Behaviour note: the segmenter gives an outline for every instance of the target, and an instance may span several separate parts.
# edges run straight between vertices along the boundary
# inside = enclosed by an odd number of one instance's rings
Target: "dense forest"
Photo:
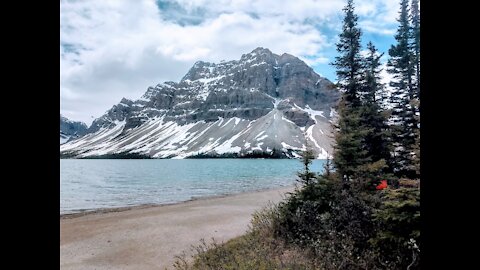
[[[336,147],[332,160],[327,160],[324,173],[320,175],[311,171],[309,167],[314,157],[308,150],[303,153],[302,160],[304,167],[298,174],[299,184],[293,193],[278,205],[273,205],[254,215],[248,234],[221,245],[204,243],[198,247],[192,264],[180,256],[174,267],[178,269],[420,269],[421,246],[420,235],[420,20],[418,0],[401,0],[398,20],[399,24],[395,37],[396,42],[388,51],[387,71],[392,74],[391,92],[386,94],[386,87],[380,81],[382,55],[370,41],[365,48],[368,53],[362,53],[362,31],[359,26],[353,0],[349,0],[344,9],[343,27],[337,45],[338,56],[332,64],[336,69],[339,90],[343,93],[339,108],[339,119],[335,126]]]

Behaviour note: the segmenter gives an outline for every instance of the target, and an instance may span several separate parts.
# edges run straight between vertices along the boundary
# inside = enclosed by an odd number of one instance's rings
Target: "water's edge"
[[[197,201],[205,201],[213,199],[233,197],[240,195],[247,194],[252,194],[264,192],[268,191],[285,190],[289,189],[293,190],[297,185],[296,183],[295,185],[278,187],[276,188],[266,188],[243,192],[231,193],[217,195],[213,195],[198,197],[194,197],[188,200],[181,201],[168,203],[160,203],[144,204],[128,206],[121,207],[103,208],[90,209],[78,210],[78,212],[70,213],[60,213],[60,219],[71,219],[89,215],[93,215],[111,213],[122,212],[126,211],[142,209],[175,205],[181,205],[186,204],[190,202]]]

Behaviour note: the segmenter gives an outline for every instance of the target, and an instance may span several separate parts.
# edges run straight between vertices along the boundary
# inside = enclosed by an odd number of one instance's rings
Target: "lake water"
[[[189,159],[185,160],[155,159],[150,160],[104,159],[60,159],[60,214],[72,213],[97,209],[130,206],[146,204],[166,204],[215,195],[223,195],[293,185],[297,179],[296,172],[301,169],[302,165],[299,160],[247,159]],[[315,160],[310,168],[317,173],[323,171],[324,160]]]

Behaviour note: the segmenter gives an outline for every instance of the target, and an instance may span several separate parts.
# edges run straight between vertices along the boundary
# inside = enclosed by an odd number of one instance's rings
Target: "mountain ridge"
[[[299,154],[295,153],[309,145],[319,157],[326,158],[327,152],[331,153],[333,142],[330,123],[335,114],[335,108],[340,96],[333,83],[317,74],[313,69],[296,57],[289,54],[276,55],[267,49],[259,47],[251,52],[241,56],[240,60],[224,61],[217,63],[197,61],[179,82],[167,81],[148,88],[144,95],[135,101],[124,98],[102,116],[94,120],[84,137],[62,145],[60,149],[61,153],[74,157],[91,157],[124,153],[137,154],[155,158],[184,158],[200,154],[251,153],[257,151],[271,153],[275,148],[291,158]]]
[[[71,139],[75,139],[80,137],[87,133],[87,126],[85,123],[78,121],[73,121],[65,117],[60,114],[60,144],[66,143],[67,142]]]

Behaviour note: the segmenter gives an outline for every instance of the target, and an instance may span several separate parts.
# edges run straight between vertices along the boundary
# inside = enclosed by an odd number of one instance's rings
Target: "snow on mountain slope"
[[[70,136],[65,135],[61,133],[60,134],[60,144],[63,144],[67,142],[70,138]]]
[[[220,155],[227,153],[238,153],[242,155],[255,152],[269,153],[280,151],[286,156],[293,157],[298,156],[297,151],[312,147],[318,158],[325,158],[332,153],[332,140],[331,126],[332,116],[340,95],[331,82],[317,74],[301,60],[288,54],[278,55],[274,54],[267,49],[258,48],[236,61],[222,62],[218,64],[197,62],[179,83],[167,82],[149,88],[141,98],[135,101],[124,99],[92,123],[85,136],[61,145],[60,150],[62,155],[72,157],[92,157],[108,155],[132,154],[155,158],[183,158],[200,154]]]

